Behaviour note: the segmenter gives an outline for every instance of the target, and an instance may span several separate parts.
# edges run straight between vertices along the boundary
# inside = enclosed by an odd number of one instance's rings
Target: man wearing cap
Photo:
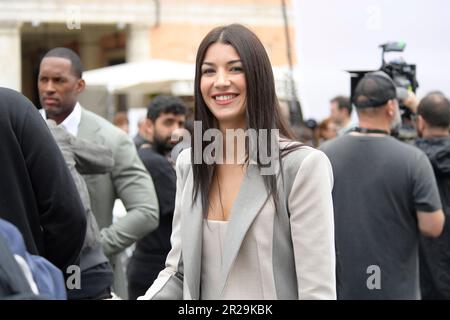
[[[418,255],[419,232],[426,236],[437,237],[442,231],[444,220],[439,194],[430,162],[423,152],[390,136],[390,131],[402,123],[398,103],[399,93],[390,77],[381,71],[366,74],[356,87],[352,100],[359,116],[359,126],[348,134],[324,144],[321,148],[327,155],[332,163],[335,179],[333,193],[335,215],[338,295],[338,299],[420,299]]]

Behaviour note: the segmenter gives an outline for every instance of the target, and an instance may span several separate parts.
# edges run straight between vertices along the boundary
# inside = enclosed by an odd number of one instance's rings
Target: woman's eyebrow
[[[227,65],[228,65],[236,63],[240,63],[243,61],[239,59],[236,60],[232,60],[228,62],[227,61]],[[204,65],[215,66],[215,64],[211,62],[205,61],[201,64],[203,65],[204,63]]]

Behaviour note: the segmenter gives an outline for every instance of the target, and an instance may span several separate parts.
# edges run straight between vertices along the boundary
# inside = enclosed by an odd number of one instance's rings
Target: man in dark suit
[[[167,158],[168,154],[176,143],[170,139],[175,131],[184,127],[186,108],[184,104],[180,99],[170,96],[158,96],[149,104],[145,126],[146,136],[151,144],[143,145],[138,153],[145,166],[151,175],[154,182],[160,210],[160,223],[158,228],[137,242],[135,250],[130,260],[127,273],[129,285],[129,299],[135,299],[143,294],[157,277],[159,272],[164,268],[166,257],[171,248],[170,239],[172,228],[172,222],[175,203],[176,183],[176,174],[174,168]]]

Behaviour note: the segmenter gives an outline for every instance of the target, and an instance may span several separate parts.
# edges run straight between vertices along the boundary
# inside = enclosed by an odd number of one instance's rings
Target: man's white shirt
[[[79,125],[81,120],[81,113],[82,109],[81,105],[77,102],[73,110],[60,125],[61,125],[70,133],[75,136],[77,136],[78,132]],[[45,120],[47,119],[45,109],[43,108],[39,110],[42,116]]]

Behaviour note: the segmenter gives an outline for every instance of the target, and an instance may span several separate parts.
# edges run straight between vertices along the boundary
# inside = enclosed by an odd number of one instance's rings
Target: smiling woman
[[[241,61],[239,56],[234,48],[230,45],[219,43],[214,43],[207,51],[201,70],[201,93],[210,111],[218,121],[219,127],[223,132],[227,128],[240,128],[245,129],[246,125],[245,105],[246,89],[246,80]]]
[[[194,136],[211,136],[204,134],[216,130],[216,136],[226,137],[214,156],[223,156],[227,160],[210,163],[194,161],[209,148],[209,138],[198,143],[193,139],[191,151],[185,150],[179,155],[177,163],[177,190],[171,241],[172,247],[166,261],[166,267],[141,299],[335,299],[335,263],[333,214],[331,193],[333,181],[330,162],[322,152],[292,141],[290,131],[282,119],[276,95],[271,64],[263,45],[253,32],[241,25],[235,24],[214,29],[202,40],[197,53],[195,83],[195,120],[202,124],[194,127]],[[271,158],[280,165],[270,174],[264,174],[265,164],[261,156],[270,152]],[[239,143],[244,143],[245,157],[227,158],[230,149],[240,149]],[[253,132],[243,139],[228,134],[228,130]],[[256,136],[258,143],[252,143],[251,136]],[[250,157],[256,147],[256,159]]]

